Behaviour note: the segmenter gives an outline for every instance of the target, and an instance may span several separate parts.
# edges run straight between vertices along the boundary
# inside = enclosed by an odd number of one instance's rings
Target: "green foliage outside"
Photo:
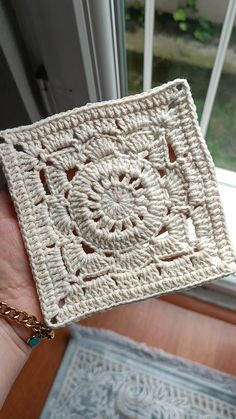
[[[214,34],[214,28],[212,23],[200,16],[198,11],[197,4],[197,0],[188,0],[180,4],[182,5],[177,8],[172,15],[173,18],[178,25],[180,31],[187,32],[197,40],[201,42],[205,42],[210,41]]]
[[[236,75],[232,75],[223,73],[220,82],[209,126],[206,137],[207,143],[214,161],[217,166],[230,170],[236,171]],[[211,71],[202,67],[200,62],[198,66],[184,63],[165,60],[158,57],[154,57],[153,66],[153,87],[159,85],[175,78],[186,78],[190,84],[194,100],[196,105],[199,118],[200,119],[210,78]],[[129,93],[132,94],[142,91],[143,55],[135,52],[127,51],[129,83]],[[176,28],[176,23],[184,22],[183,16],[183,12],[178,11],[176,22],[171,14],[166,18],[166,14],[158,15],[159,22],[157,23],[158,33],[163,31],[169,35],[178,37],[182,28]],[[136,0],[136,13],[139,17],[139,27],[143,25],[144,15],[138,11],[138,3]],[[129,14],[127,30],[135,31],[136,20],[131,26],[131,18]],[[236,32],[234,29],[231,39],[231,43],[236,42]],[[190,35],[183,31],[187,43]],[[219,34],[220,28],[215,26],[215,32]],[[198,42],[212,42],[214,41],[205,39]],[[196,0],[191,3],[196,5]],[[203,27],[205,23],[201,22]]]
[[[177,36],[182,37],[180,36],[187,35],[203,43],[211,40],[215,32],[214,26],[210,22],[199,15],[197,4],[197,0],[186,0],[179,2],[179,5],[172,14],[164,13],[158,10],[154,13],[156,14],[155,19],[158,28],[166,27],[170,28],[171,32],[175,32]],[[130,3],[126,3],[126,7],[125,11],[126,15],[126,28],[130,31],[134,31],[139,27],[144,27],[144,8],[140,1],[136,0]]]

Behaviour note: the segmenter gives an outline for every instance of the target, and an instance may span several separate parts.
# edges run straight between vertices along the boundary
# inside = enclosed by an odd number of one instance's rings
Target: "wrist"
[[[14,328],[8,321],[0,316],[0,339],[1,343],[0,348],[0,367],[2,380],[1,378],[0,383],[0,411],[8,394],[16,378],[22,369],[26,362],[31,352],[31,348],[27,344],[22,334],[23,332]]]
[[[16,350],[21,352],[21,354],[26,356],[26,357],[30,354],[31,350],[31,348],[27,343],[27,339],[31,337],[32,335],[32,331],[28,330],[24,327],[21,325],[0,316],[0,335],[7,345],[10,346]]]
[[[0,301],[0,320],[2,319],[5,321],[1,324],[4,330],[12,340],[19,348],[25,352],[28,352],[28,347],[32,348],[40,343],[43,338],[50,340],[54,339],[54,331],[50,328],[42,321],[38,320],[35,315],[29,314],[26,312],[18,309],[14,307],[3,301]]]
[[[54,332],[42,322],[38,320],[34,315],[30,315],[23,311],[17,309],[11,306],[4,301],[0,301],[0,339],[1,343],[0,348],[0,368],[2,377],[5,377],[4,380],[0,380],[0,410],[8,393],[17,376],[27,360],[30,354],[32,345],[33,347],[40,342],[42,337],[51,340],[54,336]]]

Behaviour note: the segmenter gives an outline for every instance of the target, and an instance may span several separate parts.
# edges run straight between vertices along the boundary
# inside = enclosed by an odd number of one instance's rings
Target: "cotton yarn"
[[[213,162],[199,128],[196,112],[187,80],[177,79],[147,92],[115,100],[88,105],[49,117],[33,124],[0,132],[4,142],[0,146],[0,157],[10,193],[15,206],[20,227],[28,255],[44,318],[48,326],[56,328],[117,305],[147,298],[195,286],[236,272],[235,257],[228,235],[218,191]]]

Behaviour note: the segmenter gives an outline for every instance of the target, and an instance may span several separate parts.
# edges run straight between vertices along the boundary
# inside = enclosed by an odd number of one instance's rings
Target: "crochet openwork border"
[[[195,108],[188,83],[179,79],[144,93],[115,100],[92,104],[50,117],[30,125],[0,132],[5,141],[0,147],[0,156],[10,193],[16,209],[19,223],[35,280],[42,311],[47,325],[56,328],[110,307],[202,284],[207,281],[236,272],[235,257],[229,239],[218,191],[213,162],[199,128]]]

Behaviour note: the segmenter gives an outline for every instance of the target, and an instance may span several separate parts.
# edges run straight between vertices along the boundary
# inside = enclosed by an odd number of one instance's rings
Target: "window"
[[[222,2],[209,1],[205,2],[184,0],[180,2],[173,0],[156,2],[152,0],[140,1],[126,0],[126,38],[129,90],[130,94],[142,91],[143,89],[153,87],[176,78],[187,78],[190,84],[202,130],[215,163],[220,192],[231,239],[236,249],[236,223],[234,214],[236,213],[236,69],[236,57],[234,45],[236,34],[234,23],[236,12],[236,4],[233,0]],[[221,292],[236,291],[236,278],[232,277],[215,283],[214,288]]]
[[[204,2],[197,0],[158,0],[130,0],[118,1],[114,0],[98,2],[88,0],[60,2],[55,9],[55,1],[39,2],[24,1],[24,5],[16,0],[10,0],[5,4],[0,6],[3,28],[1,46],[6,61],[15,84],[15,88],[24,108],[23,114],[33,121],[51,114],[99,100],[105,100],[136,93],[178,77],[187,78],[191,86],[203,132],[217,168],[217,177],[231,237],[236,248],[236,224],[234,215],[236,211],[236,101],[235,97],[236,75],[236,53],[234,49],[236,30],[234,23],[236,12],[236,0],[211,0]],[[2,98],[4,109],[12,109],[12,101]],[[220,286],[228,290],[229,278]],[[232,278],[229,287],[236,287],[236,280]]]

